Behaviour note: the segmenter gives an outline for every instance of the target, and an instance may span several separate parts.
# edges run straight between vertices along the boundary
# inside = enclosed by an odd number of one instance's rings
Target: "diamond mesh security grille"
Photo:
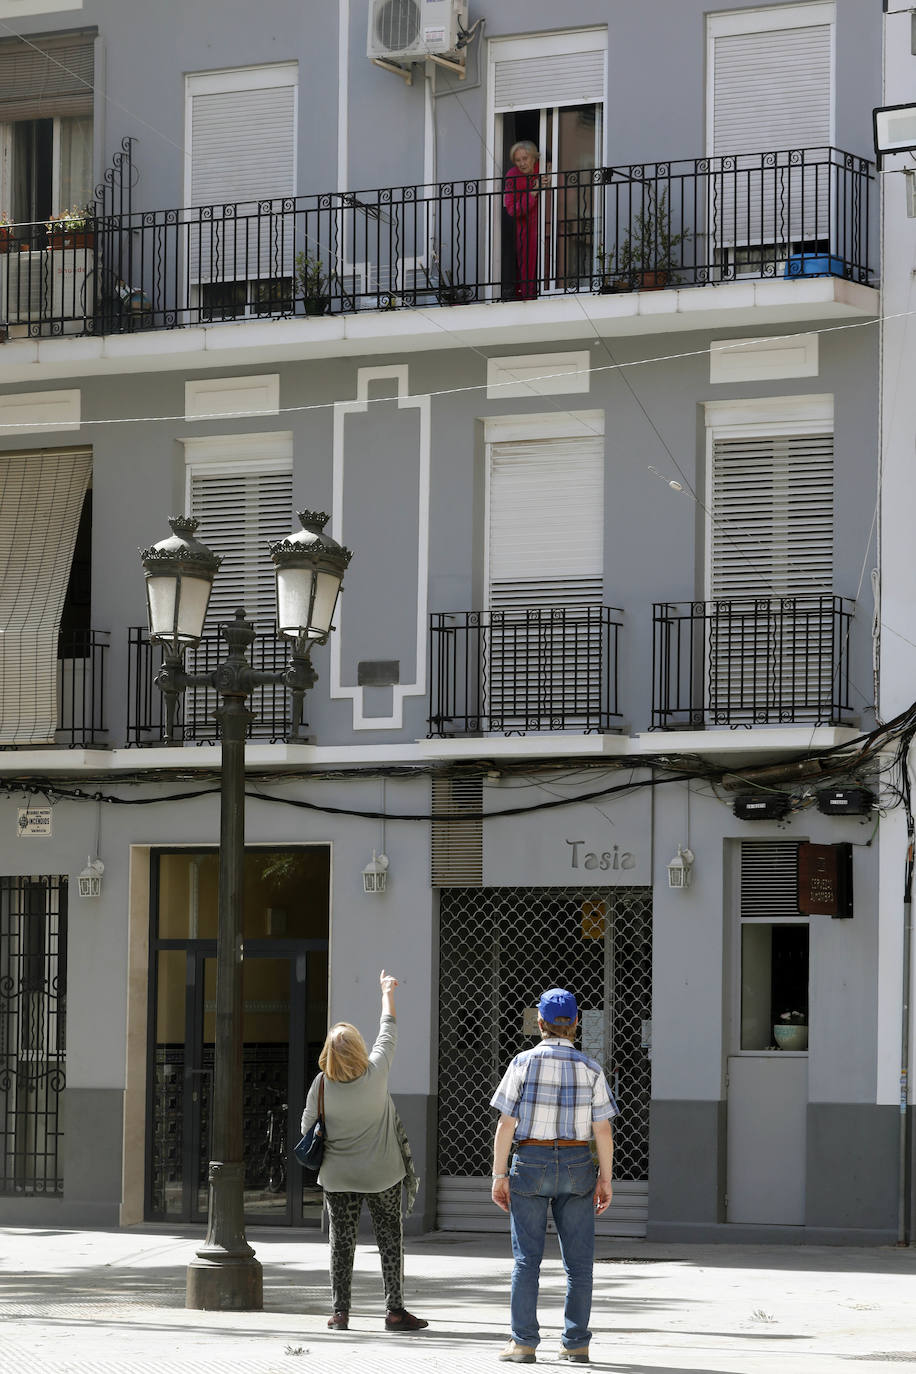
[[[538,1041],[534,1011],[540,992],[550,986],[564,985],[575,992],[580,1008],[580,1047],[603,1065],[621,1111],[614,1123],[614,1177],[640,1181],[648,1178],[648,1138],[651,1083],[648,1052],[642,1047],[644,1023],[651,1017],[651,888],[553,888],[443,889],[440,901],[440,979],[438,1168],[440,1176],[488,1176],[496,1114],[488,1103],[511,1057]]]
[[[61,1146],[63,1133],[59,1106],[65,1083],[65,1033],[67,921],[67,877],[33,878],[0,878],[0,1195],[53,1195],[63,1193]]]

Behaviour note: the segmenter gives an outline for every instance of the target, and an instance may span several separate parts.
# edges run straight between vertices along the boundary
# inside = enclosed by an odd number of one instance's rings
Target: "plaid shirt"
[[[559,1139],[586,1140],[591,1138],[593,1121],[611,1119],[619,1113],[600,1065],[577,1049],[566,1039],[552,1037],[543,1040],[538,1046],[520,1053],[512,1061],[489,1104],[518,1122],[515,1133],[516,1140],[532,1139],[547,1140]]]

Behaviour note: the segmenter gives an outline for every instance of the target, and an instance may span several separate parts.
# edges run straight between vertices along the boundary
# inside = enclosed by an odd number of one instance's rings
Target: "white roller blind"
[[[714,90],[713,151],[716,156],[784,149],[827,146],[831,139],[831,24],[820,24],[809,27],[715,37],[714,41]]]
[[[32,35],[27,42],[17,38],[0,40],[0,122],[68,116],[91,117],[93,110],[94,56],[95,30],[61,35]]]
[[[717,439],[713,445],[710,593],[713,599],[724,597],[824,593],[832,591],[834,526],[833,434]]]
[[[191,95],[190,206],[240,205],[239,218],[216,216],[191,235],[189,247],[193,280],[252,278],[293,274],[293,215],[274,205],[275,214],[263,213],[252,219],[259,201],[277,202],[295,195],[295,88],[294,84]]]
[[[268,551],[268,543],[288,536],[293,526],[291,464],[272,463],[261,467],[243,465],[238,471],[214,470],[202,465],[191,468],[191,512],[200,522],[199,537],[223,558],[208,608],[207,627],[213,631],[219,623],[231,620],[237,608],[244,607],[248,617],[259,629],[268,630],[276,623],[275,570]]]
[[[494,608],[519,604],[531,606],[588,604],[601,601],[603,581],[603,504],[604,438],[596,437],[498,443],[491,447],[489,528],[488,532],[490,605]]]
[[[710,209],[718,240],[725,246],[761,243],[791,245],[826,237],[829,229],[830,185],[823,171],[784,156],[762,166],[759,154],[802,149],[826,149],[832,142],[831,56],[833,27],[827,23],[713,38],[713,155],[735,159],[728,169],[726,189],[718,195]]]
[[[606,52],[602,50],[563,53],[496,61],[494,73],[494,111],[498,113],[520,109],[603,102]]]
[[[91,471],[90,450],[31,453],[0,457],[0,743],[53,743],[57,722],[57,640],[80,517]]]

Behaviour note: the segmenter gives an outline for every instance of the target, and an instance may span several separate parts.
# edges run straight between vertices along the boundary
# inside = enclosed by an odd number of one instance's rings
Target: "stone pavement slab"
[[[269,1374],[387,1374],[476,1374],[501,1368],[496,1357],[506,1337],[510,1260],[507,1236],[435,1234],[406,1241],[406,1301],[431,1322],[429,1330],[410,1336],[384,1332],[378,1255],[370,1242],[358,1246],[350,1331],[327,1331],[326,1239],[316,1232],[248,1231],[264,1270],[265,1311],[256,1313],[206,1313],[184,1309],[185,1270],[201,1231],[146,1227],[112,1231],[0,1228],[0,1372],[6,1374]],[[632,1374],[841,1374],[916,1366],[916,1250],[658,1245],[601,1241],[595,1273],[593,1367]],[[564,1283],[555,1240],[550,1239],[542,1276],[540,1363],[562,1368],[557,1361]]]

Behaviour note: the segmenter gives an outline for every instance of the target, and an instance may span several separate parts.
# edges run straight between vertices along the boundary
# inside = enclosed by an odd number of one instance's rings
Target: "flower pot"
[[[619,276],[615,277],[607,276],[601,277],[601,283],[599,290],[599,294],[613,294],[629,292],[633,289],[633,284],[628,276]]]
[[[14,245],[14,241],[9,226],[4,225],[0,227],[0,254],[4,254],[10,251]]]
[[[669,270],[655,270],[653,271],[644,271],[638,274],[638,288],[642,290],[656,290],[664,288],[668,283],[670,276]]]
[[[805,1051],[808,1047],[808,1025],[779,1023],[773,1026],[773,1035],[778,1048],[785,1051]]]
[[[304,314],[311,316],[319,316],[328,312],[330,307],[330,295],[304,296],[303,303]]]
[[[48,231],[48,248],[53,249],[94,249],[95,235],[93,230],[75,230],[73,231]]]

